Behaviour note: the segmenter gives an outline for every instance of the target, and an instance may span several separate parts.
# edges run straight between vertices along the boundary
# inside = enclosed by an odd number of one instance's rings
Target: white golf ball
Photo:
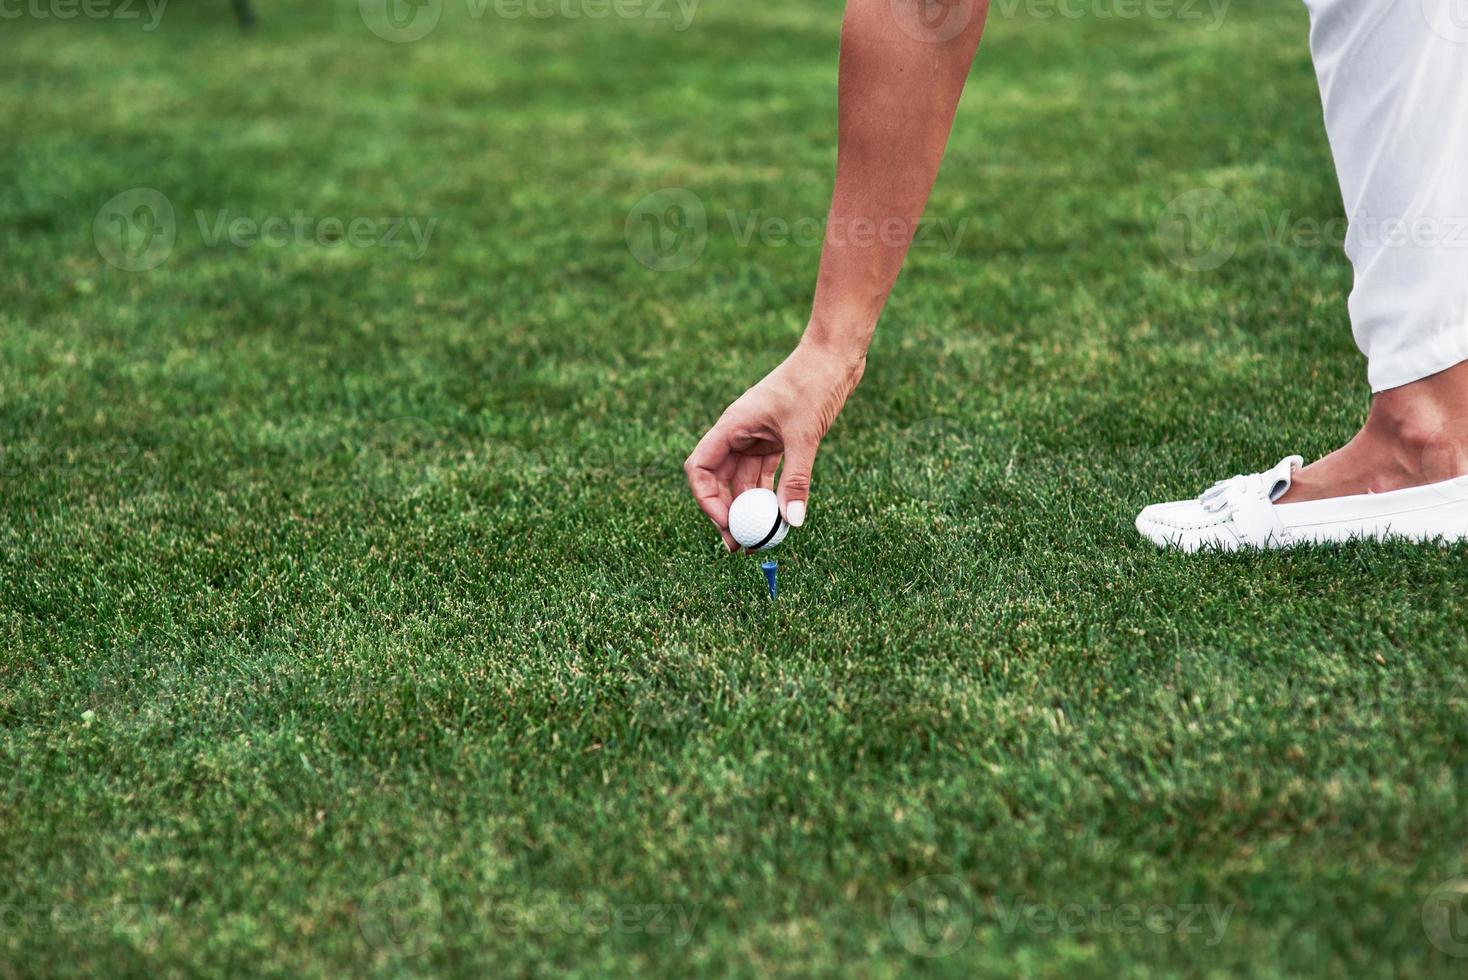
[[[738,496],[729,507],[729,530],[734,539],[743,547],[754,550],[765,550],[776,547],[785,537],[790,528],[780,514],[777,495],[769,489],[758,488],[746,491]]]

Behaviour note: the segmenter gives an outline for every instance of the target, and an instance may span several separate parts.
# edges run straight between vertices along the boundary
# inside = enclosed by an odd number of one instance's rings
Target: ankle
[[[1413,392],[1415,385],[1379,394],[1373,401],[1366,425],[1362,434],[1378,444],[1391,447],[1391,453],[1404,471],[1418,476],[1427,482],[1451,479],[1468,473],[1468,398],[1458,401],[1440,396],[1444,393],[1425,390]]]

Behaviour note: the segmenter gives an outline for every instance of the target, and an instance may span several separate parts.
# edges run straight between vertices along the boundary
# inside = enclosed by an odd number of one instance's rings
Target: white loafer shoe
[[[1291,455],[1271,470],[1219,482],[1197,499],[1148,506],[1135,520],[1138,531],[1160,547],[1174,547],[1190,552],[1208,548],[1230,551],[1246,548],[1284,548],[1302,544],[1325,543],[1364,539],[1455,542],[1468,540],[1468,476],[1430,485],[1377,494],[1366,494],[1289,504],[1274,503],[1290,489],[1294,472],[1303,465],[1303,457]]]

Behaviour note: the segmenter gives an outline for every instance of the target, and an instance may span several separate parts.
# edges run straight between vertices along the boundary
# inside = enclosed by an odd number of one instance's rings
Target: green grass
[[[997,4],[929,215],[962,230],[956,250],[917,248],[879,331],[865,381],[823,448],[809,524],[781,548],[782,598],[770,605],[753,560],[727,557],[683,490],[679,461],[723,406],[787,352],[804,321],[818,250],[737,233],[751,218],[820,219],[833,171],[838,1],[703,5],[687,31],[647,20],[473,19],[451,0],[435,32],[411,45],[379,41],[350,3],[263,2],[258,32],[239,37],[226,3],[175,2],[154,32],[125,20],[5,20],[0,47],[0,975],[508,976],[533,974],[1182,975],[1460,975],[1464,964],[1433,946],[1434,887],[1464,871],[1466,551],[1358,546],[1290,554],[1187,558],[1153,551],[1129,525],[1141,504],[1343,442],[1364,414],[1366,390],[1343,310],[1351,273],[1336,249],[1267,234],[1277,222],[1340,216],[1299,5],[1237,1],[1217,26],[1185,20],[1003,17]],[[316,217],[436,220],[427,249],[207,244],[196,215],[288,219],[298,209]],[[655,273],[630,255],[623,224],[639,199],[670,186],[693,191],[710,215],[706,249],[691,268]],[[178,216],[175,248],[153,271],[127,272],[102,261],[92,223],[106,201],[134,186],[157,189]],[[1171,199],[1202,186],[1223,190],[1240,214],[1238,252],[1215,270],[1173,264],[1156,233]],[[1112,907],[1131,904],[1152,909],[1153,932]]]

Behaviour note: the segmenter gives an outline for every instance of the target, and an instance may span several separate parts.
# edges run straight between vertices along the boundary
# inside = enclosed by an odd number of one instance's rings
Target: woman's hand
[[[804,523],[814,460],[820,442],[860,379],[872,333],[901,268],[938,171],[962,90],[983,30],[989,0],[963,0],[942,6],[938,23],[926,20],[927,5],[917,0],[848,0],[840,49],[840,115],[836,178],[808,329],[794,353],[726,410],[684,464],[693,494],[732,552],[737,546],[728,531],[728,510],[734,496],[757,485],[772,489],[783,458],[778,490],[781,514],[792,527]]]
[[[781,513],[789,524],[799,528],[805,519],[813,466],[819,444],[859,381],[864,367],[864,356],[852,357],[804,341],[786,360],[726,409],[720,419],[698,444],[683,466],[696,501],[719,530],[730,552],[738,547],[728,530],[729,504],[739,494],[756,486],[775,490],[775,475],[784,457],[777,490]]]

